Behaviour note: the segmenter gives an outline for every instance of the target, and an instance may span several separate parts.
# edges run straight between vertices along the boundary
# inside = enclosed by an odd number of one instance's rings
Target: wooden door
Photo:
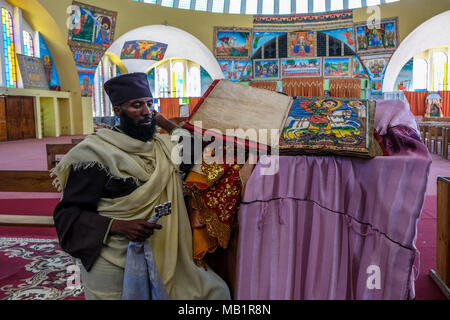
[[[33,98],[31,97],[22,97],[22,105],[21,122],[21,126],[23,133],[23,138],[26,139],[36,138],[35,127],[35,122],[34,107]]]
[[[7,134],[6,115],[6,108],[5,97],[0,97],[0,141],[7,141]]]
[[[6,99],[6,110],[7,132],[8,140],[14,140],[23,139],[23,134],[21,116],[22,104],[21,97],[9,96]]]

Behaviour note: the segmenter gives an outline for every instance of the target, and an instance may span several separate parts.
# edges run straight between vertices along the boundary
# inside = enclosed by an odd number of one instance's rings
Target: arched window
[[[241,0],[230,0],[229,9],[229,13],[236,14],[242,13],[241,12]]]
[[[184,64],[179,61],[174,64],[173,69],[172,78],[173,76],[173,87],[172,89],[173,97],[185,97],[184,80],[185,79]]]
[[[342,10],[344,8],[343,4],[343,0],[331,0],[330,10],[333,11]]]
[[[191,97],[197,97],[201,96],[201,81],[200,68],[197,66],[192,66],[189,71],[188,86],[189,86],[188,95]]]
[[[307,13],[308,11],[308,0],[296,0],[296,13]]]
[[[165,97],[169,97],[169,80],[167,68],[161,68],[158,70],[157,77],[157,83],[159,91],[159,97],[163,98]]]
[[[427,89],[428,69],[428,65],[426,60],[421,58],[414,58],[413,69],[413,86],[414,90],[420,90]]]
[[[16,69],[15,48],[14,35],[13,20],[11,15],[8,10],[2,7],[2,28],[3,34],[4,56],[4,60],[6,75],[6,87],[13,88],[17,88],[17,76]]]
[[[433,82],[432,91],[440,91],[447,90],[447,77],[448,63],[448,59],[447,55],[443,52],[438,51],[433,53],[432,59],[433,63]]]
[[[29,32],[24,30],[23,33],[24,50],[24,54],[28,56],[34,56],[34,50],[33,39],[30,33]]]

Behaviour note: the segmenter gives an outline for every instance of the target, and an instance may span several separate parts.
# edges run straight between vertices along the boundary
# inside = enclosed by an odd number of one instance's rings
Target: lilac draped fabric
[[[335,156],[287,156],[279,158],[279,172],[274,175],[262,175],[263,164],[259,163],[248,181],[239,214],[239,235],[235,299],[414,299],[414,278],[417,271],[414,267],[417,251],[415,245],[417,224],[423,204],[431,158],[415,130],[400,123],[395,127],[384,124],[386,131],[382,138],[391,156],[377,157],[370,160]]]

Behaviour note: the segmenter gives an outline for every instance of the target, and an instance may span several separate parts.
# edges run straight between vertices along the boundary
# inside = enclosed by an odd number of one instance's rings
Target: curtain
[[[283,78],[283,90],[289,95],[295,97],[295,96],[312,97],[320,97],[324,96],[323,82],[323,78],[314,77],[316,78]]]
[[[428,92],[424,91],[418,92],[413,92],[405,91],[404,93],[409,103],[411,112],[416,116],[423,116],[425,113],[425,108],[426,110],[425,103],[426,97],[428,96]]]
[[[179,98],[160,98],[160,113],[168,119],[176,117],[179,117],[180,111],[179,102]]]
[[[450,117],[450,91],[441,91],[439,93],[442,98],[442,108],[443,116],[446,117]]]
[[[264,89],[277,92],[277,82],[275,81],[253,81],[248,84],[252,87],[254,87]]]
[[[361,98],[361,79],[330,79],[330,97],[349,98],[354,98],[358,99]]]
[[[202,97],[190,97],[189,100],[189,115],[191,115],[193,110]]]

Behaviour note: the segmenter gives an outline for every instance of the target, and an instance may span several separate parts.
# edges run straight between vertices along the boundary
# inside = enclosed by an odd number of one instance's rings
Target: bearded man
[[[87,137],[67,154],[52,172],[56,177],[54,182],[63,192],[63,197],[54,212],[54,220],[61,248],[81,262],[81,279],[87,299],[121,299],[127,248],[130,241],[140,242],[149,241],[154,253],[156,264],[170,299],[230,299],[229,288],[222,279],[210,269],[199,268],[194,262],[192,256],[192,233],[183,195],[180,167],[172,161],[172,149],[177,145],[180,135],[189,140],[189,134],[154,110],[146,73],[131,73],[112,78],[103,87],[110,98],[116,116],[120,118],[120,124],[112,129],[101,129]],[[154,213],[155,205],[172,201],[172,214],[161,218],[156,225],[147,221]],[[156,124],[171,134],[155,134]]]

